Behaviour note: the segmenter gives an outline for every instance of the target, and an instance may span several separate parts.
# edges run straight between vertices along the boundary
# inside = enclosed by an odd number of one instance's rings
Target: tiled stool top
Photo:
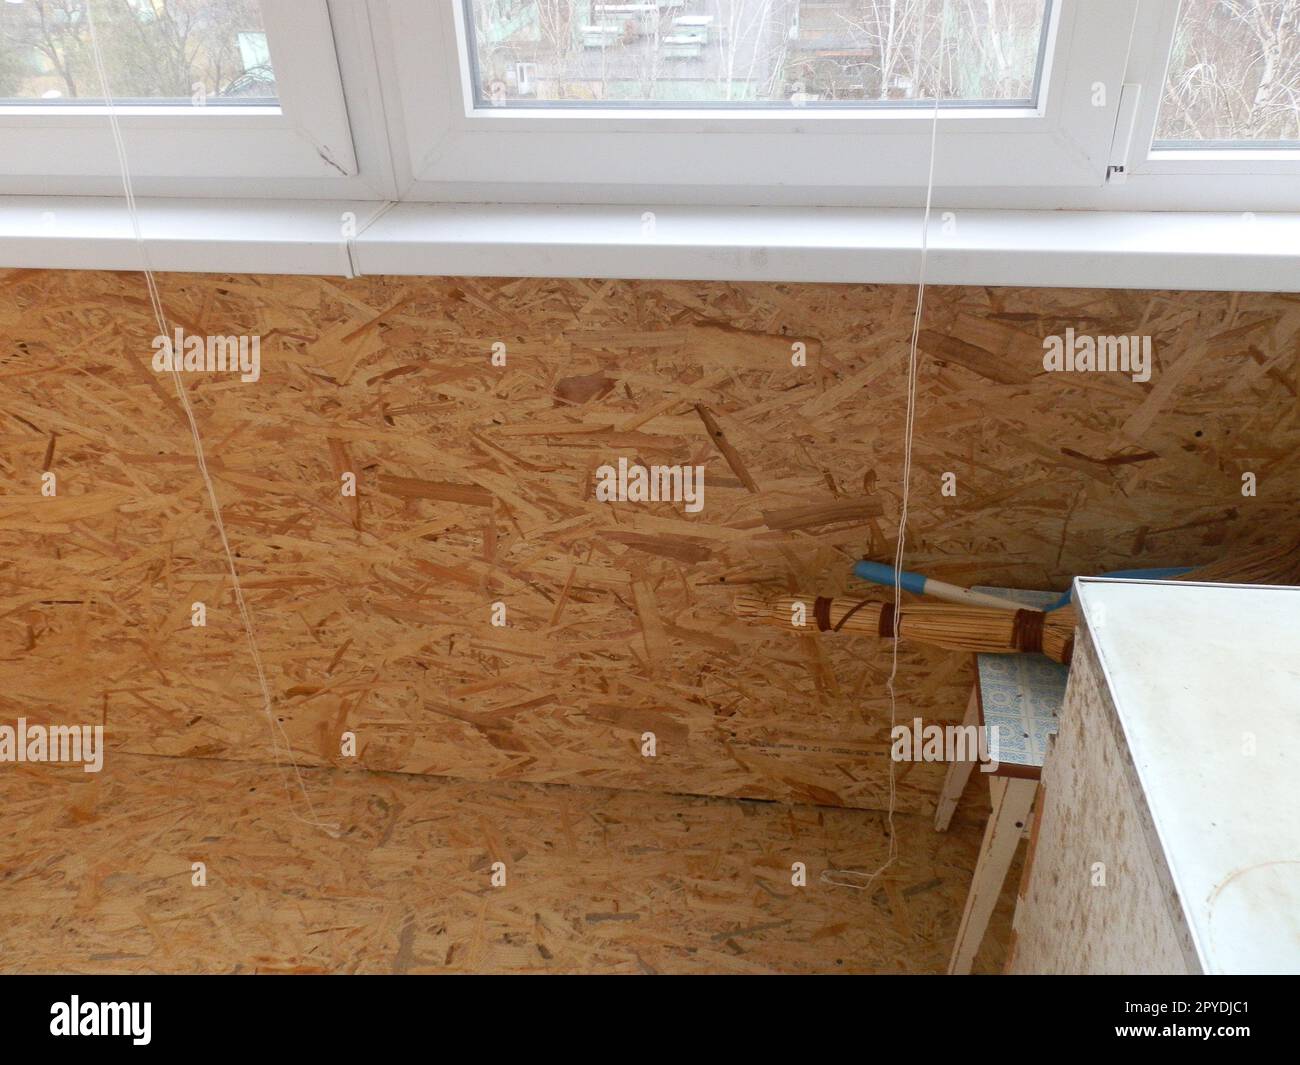
[[[1037,770],[1043,765],[1049,737],[1057,732],[1059,711],[1064,701],[1068,668],[1040,654],[978,654],[976,658],[984,725],[990,754],[1006,766]],[[974,590],[1002,596],[1029,607],[1042,608],[1050,606],[1060,598],[1060,593],[980,587]],[[992,729],[995,725],[998,729],[996,746]]]

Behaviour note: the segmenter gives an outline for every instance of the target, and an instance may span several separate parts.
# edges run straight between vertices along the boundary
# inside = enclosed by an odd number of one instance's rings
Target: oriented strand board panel
[[[193,334],[260,334],[261,380],[197,373],[186,381],[243,578],[280,720],[300,761],[493,781],[555,782],[880,809],[887,802],[889,649],[864,639],[791,635],[733,618],[737,590],[845,592],[854,558],[890,558],[899,510],[906,353],[915,293],[908,287],[588,281],[164,275],[159,282],[173,322]],[[1063,589],[1073,575],[1127,566],[1206,562],[1296,524],[1300,462],[1297,378],[1300,302],[1294,296],[931,288],[922,340],[907,557],[909,566],[955,582]],[[271,742],[188,431],[170,380],[149,369],[153,326],[138,274],[19,271],[0,277],[0,715],[104,720],[114,750],[267,762]],[[1041,338],[1067,330],[1154,336],[1154,373],[1145,385],[1122,375],[1043,373]],[[900,717],[960,721],[972,677],[969,656],[904,648],[899,660]],[[596,503],[593,471],[616,460],[705,466],[705,505]],[[944,767],[924,763],[899,769],[899,809],[931,814]],[[359,757],[339,758],[342,732],[357,733]],[[190,626],[193,602],[208,604],[207,627]],[[45,469],[57,476],[58,496],[39,495]],[[356,473],[358,496],[340,495],[342,474]],[[658,757],[641,755],[644,732],[657,734]],[[1258,495],[1242,497],[1242,472],[1256,474]],[[489,624],[495,602],[507,606],[507,627]],[[943,496],[944,473],[956,474],[957,496]]]
[[[1185,946],[1171,912],[1174,892],[1152,859],[1146,824],[1148,819],[1129,773],[1113,707],[1091,635],[1080,631],[1058,733],[1043,770],[1033,860],[1015,913],[1013,950],[1008,970],[1017,974],[1180,974],[1188,972]]]
[[[4,898],[0,951],[7,972],[514,972],[735,973],[942,972],[980,840],[976,827],[938,834],[920,817],[895,818],[900,857],[868,891],[825,885],[819,875],[830,865],[872,870],[885,858],[885,818],[861,811],[529,784],[477,784],[411,775],[308,770],[305,783],[320,820],[338,824],[337,839],[294,818],[304,808],[286,801],[281,771],[263,765],[118,754],[98,777],[62,767],[8,765],[0,775],[0,803],[13,830],[0,836],[0,877]],[[1008,936],[1009,908],[998,913],[981,967],[996,972]],[[791,863],[807,863],[807,887],[791,886]],[[192,862],[205,863],[207,886],[193,886]],[[505,863],[505,885],[490,885],[495,862]]]

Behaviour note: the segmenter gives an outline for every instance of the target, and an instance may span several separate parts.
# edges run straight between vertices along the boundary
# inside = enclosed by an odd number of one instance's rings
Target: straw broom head
[[[1073,622],[1065,614],[1054,624],[1049,624],[1049,616],[1034,610],[1011,611],[954,604],[904,604],[896,619],[893,603],[868,600],[788,595],[766,597],[742,594],[736,601],[737,615],[796,632],[832,631],[891,638],[897,633],[899,638],[957,651],[999,653],[1041,650],[1057,661],[1067,662],[1073,641]]]
[[[1300,538],[1281,545],[1273,545],[1247,552],[1243,552],[1194,569],[1176,578],[1181,581],[1197,581],[1213,583],[1232,583],[1294,585],[1300,584]]]

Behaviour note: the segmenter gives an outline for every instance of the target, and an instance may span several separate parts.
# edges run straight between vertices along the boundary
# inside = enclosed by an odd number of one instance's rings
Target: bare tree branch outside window
[[[1300,0],[1183,0],[1156,135],[1157,141],[1174,142],[1235,141],[1300,142]]]
[[[608,4],[594,0],[471,0],[470,9],[481,99],[486,103],[576,102],[697,106],[917,103],[935,99],[1025,104],[1033,100],[1048,0],[682,0]]]
[[[99,41],[113,95],[120,100],[183,101],[208,98],[274,100],[276,89],[258,0],[22,0],[0,4],[0,97],[27,102],[87,101],[100,93],[89,42],[87,4],[93,2]]]

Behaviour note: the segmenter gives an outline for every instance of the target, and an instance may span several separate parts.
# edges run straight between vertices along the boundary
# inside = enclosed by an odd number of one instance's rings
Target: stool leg
[[[946,831],[954,812],[971,774],[975,761],[954,761],[949,764],[945,781],[938,800],[934,822],[936,831]],[[978,727],[978,679],[971,692],[962,725]]]
[[[948,971],[956,975],[969,973],[1000,893],[1032,806],[1039,782],[1030,779],[993,777],[990,781],[992,809],[985,831]]]

